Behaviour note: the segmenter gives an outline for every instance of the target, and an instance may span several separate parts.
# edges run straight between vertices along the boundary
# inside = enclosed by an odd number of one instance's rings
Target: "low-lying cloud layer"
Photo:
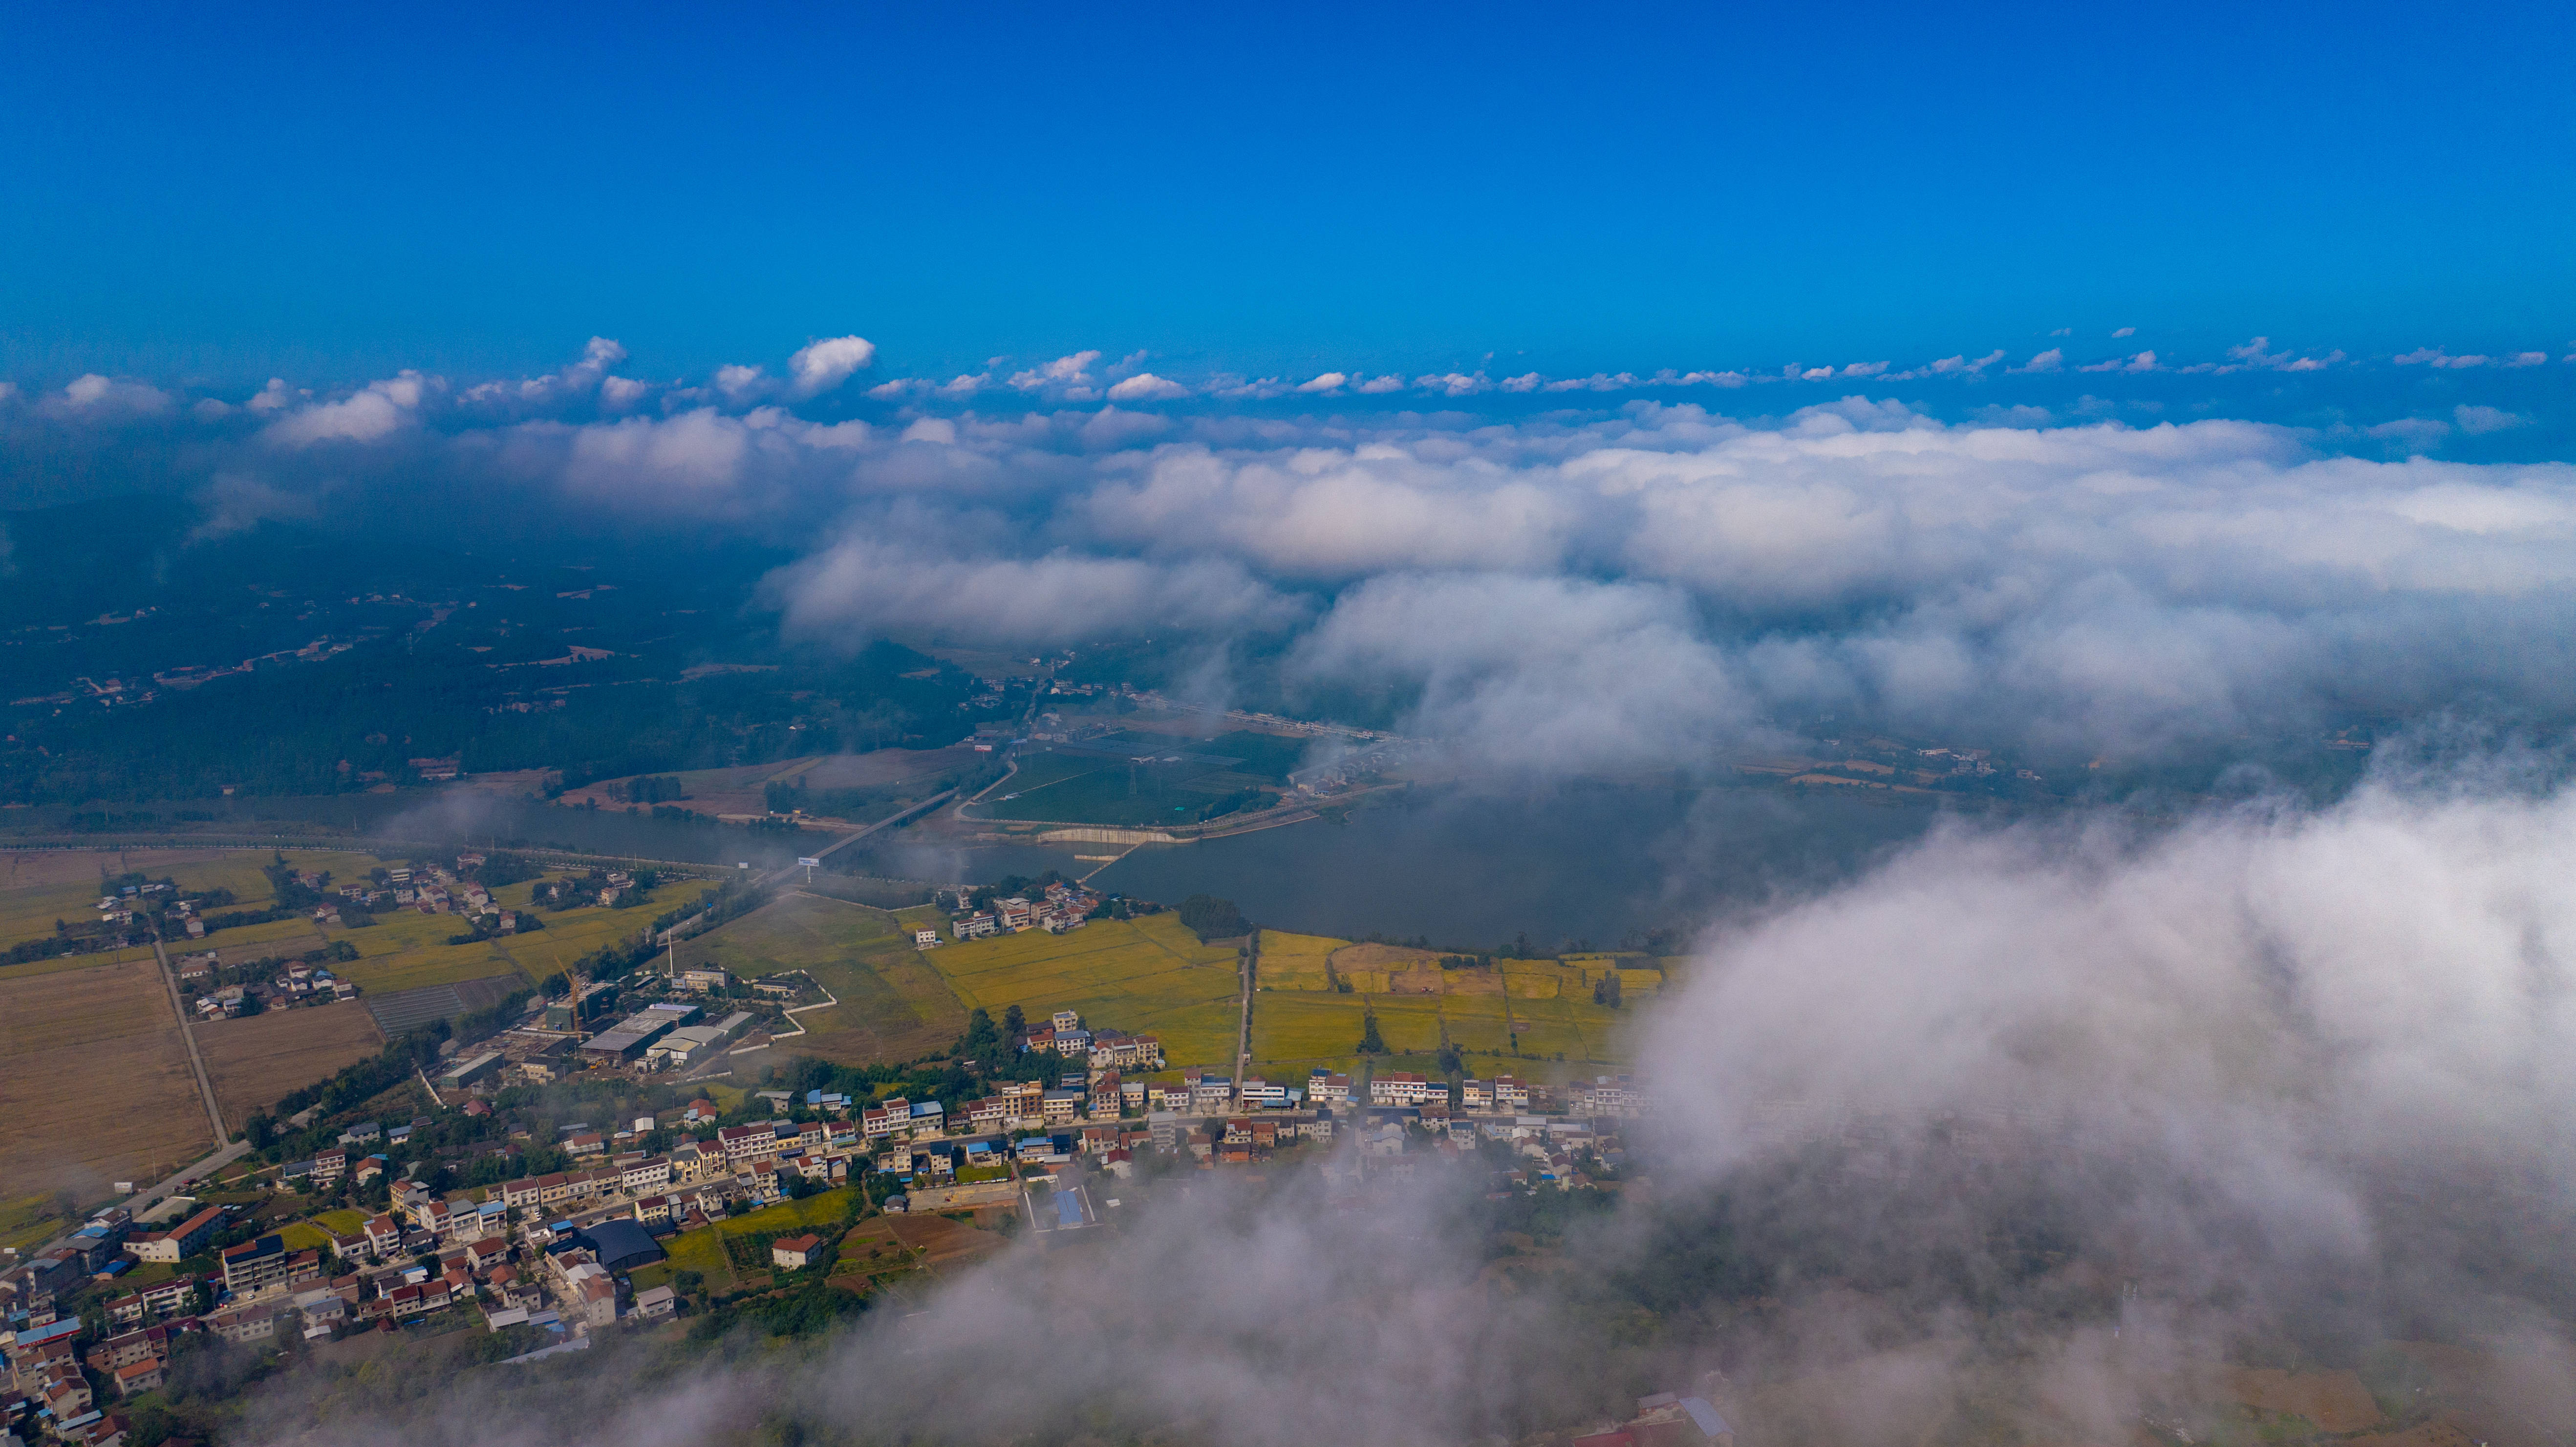
[[[744,365],[701,387],[620,388],[624,348],[600,339],[561,373],[465,388],[411,371],[335,397],[273,384],[239,407],[188,410],[152,387],[94,377],[0,409],[14,445],[65,448],[65,437],[201,435],[155,455],[203,501],[208,535],[432,489],[528,530],[562,526],[567,505],[591,527],[748,539],[803,554],[764,591],[792,635],[833,641],[885,633],[1027,647],[1150,635],[1242,643],[1277,663],[1274,692],[1398,699],[1408,730],[1454,736],[1496,758],[1618,765],[1686,762],[1824,715],[2068,760],[2142,756],[2456,704],[2554,718],[2570,711],[2576,584],[2576,470],[2560,463],[2474,464],[2404,454],[2440,436],[2513,436],[2522,414],[2478,403],[2375,427],[2073,419],[2037,406],[1943,422],[1890,395],[1857,395],[1767,418],[1644,401],[1601,413],[1163,411],[1150,405],[1194,389],[1089,350],[1015,371],[1001,389],[1024,410],[938,410],[904,387],[835,421],[804,415],[874,362],[872,343],[841,336],[796,351],[782,379]],[[1289,391],[1286,406],[1330,407],[1375,385],[1354,373]],[[1868,367],[1850,381],[1884,387],[1899,375]],[[2241,365],[2290,363],[2254,344]]]

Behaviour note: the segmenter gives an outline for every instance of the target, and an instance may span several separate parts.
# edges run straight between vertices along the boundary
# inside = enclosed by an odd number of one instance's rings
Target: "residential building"
[[[1096,1117],[1115,1117],[1120,1113],[1123,1103],[1120,1077],[1114,1069],[1104,1073],[1091,1084],[1090,1113]]]
[[[1492,1084],[1492,1099],[1491,1108],[1495,1113],[1525,1114],[1530,1109],[1530,1092],[1526,1081],[1510,1076],[1497,1076]]]
[[[131,1248],[139,1259],[148,1262],[173,1263],[200,1253],[210,1244],[220,1227],[226,1213],[223,1206],[207,1206],[168,1230],[144,1237],[134,1243]]]
[[[1085,1091],[1058,1089],[1043,1092],[1041,1111],[1043,1120],[1050,1125],[1071,1123],[1082,1109],[1086,1099]]]
[[[1391,1072],[1374,1078],[1370,1081],[1370,1104],[1381,1106],[1419,1106],[1429,1096],[1430,1084],[1423,1075],[1406,1072]]]
[[[785,1269],[802,1269],[819,1255],[822,1242],[819,1236],[808,1233],[774,1241],[772,1247],[773,1265]]]
[[[184,1313],[191,1309],[196,1300],[200,1277],[191,1273],[177,1276],[166,1281],[143,1288],[137,1293],[145,1309],[154,1315],[163,1316]]]
[[[226,1288],[236,1298],[252,1298],[282,1287],[287,1280],[290,1258],[281,1235],[271,1234],[224,1250],[220,1259]]]
[[[1306,1099],[1310,1105],[1346,1105],[1350,1098],[1352,1083],[1347,1075],[1319,1071],[1308,1078]]]

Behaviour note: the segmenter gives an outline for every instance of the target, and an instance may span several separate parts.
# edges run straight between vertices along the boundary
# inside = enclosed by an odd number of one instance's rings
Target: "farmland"
[[[1230,1066],[1233,1053],[1240,979],[1232,949],[1201,944],[1172,914],[1159,914],[1131,921],[1101,920],[1061,936],[1035,931],[946,945],[926,957],[965,1004],[989,1009],[997,1018],[1012,1004],[1037,1017],[1060,1008],[1075,1008],[1094,1026],[1158,1035],[1171,1065]]]
[[[1663,979],[1660,968],[1634,968],[1644,957],[1589,956],[1558,960],[1497,959],[1490,967],[1443,969],[1432,951],[1263,931],[1251,1050],[1256,1064],[1293,1074],[1317,1064],[1346,1069],[1354,1062],[1368,1012],[1374,1009],[1385,1046],[1396,1055],[1429,1055],[1445,1043],[1470,1053],[1536,1059],[1605,1064],[1623,1059],[1622,1032],[1632,1013],[1592,1003],[1592,987],[1607,971],[1618,968],[1625,992],[1650,1000]]]
[[[172,940],[173,951],[213,949],[227,966],[301,953],[343,940],[362,956],[339,971],[371,994],[512,974],[534,982],[583,954],[644,929],[655,915],[690,902],[714,886],[703,879],[670,880],[639,908],[616,911],[591,907],[541,915],[542,930],[501,940],[450,946],[449,937],[467,932],[458,917],[391,909],[363,928],[326,928],[299,917],[221,930],[200,942]],[[90,918],[102,870],[128,868],[175,879],[184,893],[228,888],[243,908],[264,908],[272,897],[262,869],[273,857],[267,850],[197,850],[55,852],[11,858],[14,877],[31,881],[15,889],[0,889],[0,946],[52,933],[54,919]],[[378,865],[404,863],[349,851],[289,851],[286,861],[298,870],[330,872],[336,881],[359,880]],[[124,959],[151,958],[149,949],[139,947],[109,955],[79,956],[0,968],[0,980]],[[540,880],[528,880],[493,891],[502,907],[527,910]]]
[[[907,1060],[948,1047],[966,1027],[967,1011],[943,979],[911,944],[909,916],[919,913],[925,926],[934,916],[924,910],[895,913],[797,891],[679,946],[681,965],[713,964],[749,979],[794,970],[807,970],[841,1005],[798,1016],[810,1033],[793,1041],[797,1052],[849,1064]]]
[[[227,1126],[236,1129],[251,1115],[295,1089],[331,1075],[350,1064],[376,1054],[384,1045],[366,1008],[354,1001],[264,1013],[240,1019],[213,1021],[196,1027],[196,1036]]]
[[[211,1145],[209,1129],[157,963],[148,958],[34,975],[15,972],[0,978],[0,1176],[14,1185],[102,1192],[112,1180],[146,1178],[200,1155]]]
[[[832,1281],[850,1290],[864,1290],[881,1277],[923,1269],[968,1264],[1005,1247],[1004,1237],[936,1216],[878,1215],[857,1222],[840,1239]],[[844,1186],[797,1201],[784,1202],[667,1239],[668,1262],[642,1268],[632,1275],[638,1288],[665,1283],[680,1269],[699,1272],[718,1294],[765,1282],[768,1272],[755,1269],[736,1272],[723,1240],[813,1230],[828,1236],[849,1212],[851,1191]]]

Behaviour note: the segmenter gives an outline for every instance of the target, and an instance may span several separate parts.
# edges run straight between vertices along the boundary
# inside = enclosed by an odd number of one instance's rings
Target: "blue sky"
[[[15,198],[0,226],[0,370],[37,384],[93,370],[205,383],[356,380],[406,365],[464,377],[547,370],[599,333],[623,340],[639,375],[691,376],[852,331],[878,343],[878,376],[980,368],[987,357],[1149,351],[1160,371],[1691,369],[2067,348],[2070,363],[2136,346],[2207,360],[2254,335],[2319,353],[2567,351],[2576,331],[2570,231],[2576,96],[2555,71],[2572,37],[2564,8],[2166,7],[1437,9],[1211,15],[1206,8],[733,14],[464,8],[437,22],[369,6],[234,12],[22,8],[0,68]]]

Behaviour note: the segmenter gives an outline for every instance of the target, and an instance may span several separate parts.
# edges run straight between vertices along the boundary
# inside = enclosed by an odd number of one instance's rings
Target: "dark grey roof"
[[[612,1271],[625,1271],[663,1259],[665,1254],[639,1223],[627,1218],[611,1218],[585,1228],[580,1235],[604,1267]]]

